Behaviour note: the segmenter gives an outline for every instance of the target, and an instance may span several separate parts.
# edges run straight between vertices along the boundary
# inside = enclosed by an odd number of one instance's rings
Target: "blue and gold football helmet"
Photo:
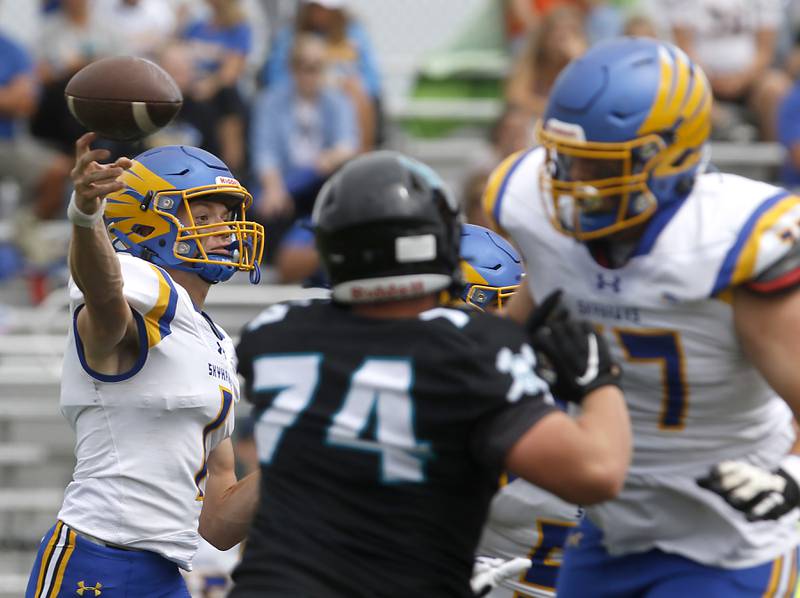
[[[471,224],[462,224],[460,248],[462,275],[465,283],[461,298],[467,303],[481,310],[498,309],[516,292],[524,275],[524,270],[520,256],[509,242],[499,235],[484,227]]]
[[[129,253],[162,267],[175,268],[195,273],[208,282],[214,283],[227,280],[238,270],[250,272],[250,282],[257,283],[260,278],[259,264],[264,249],[264,230],[260,224],[246,220],[246,211],[252,204],[252,196],[234,177],[226,165],[212,154],[192,146],[165,146],[149,150],[134,158],[132,167],[124,172],[121,179],[125,185],[123,189],[108,196],[104,217],[115,248]],[[196,224],[189,208],[192,201],[199,199],[224,201],[230,208],[229,221],[210,224]],[[222,253],[210,254],[205,251],[201,239],[219,234],[224,227],[230,231],[230,242]],[[180,206],[185,207],[188,222],[182,223],[177,216]]]
[[[540,177],[543,193],[552,221],[556,228],[582,241],[604,237],[643,223],[659,212],[676,207],[691,191],[696,175],[705,167],[712,101],[711,89],[703,72],[684,52],[671,44],[649,39],[627,37],[600,43],[566,67],[559,76],[550,95],[547,109],[537,131],[538,140],[547,150],[546,164]]]

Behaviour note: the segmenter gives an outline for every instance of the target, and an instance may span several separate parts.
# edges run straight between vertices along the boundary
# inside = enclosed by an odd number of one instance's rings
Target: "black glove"
[[[729,504],[736,509],[743,512],[749,521],[773,520],[781,517],[800,504],[800,490],[796,476],[800,471],[797,456],[788,456],[779,469],[773,472],[742,461],[725,461],[714,466],[708,476],[697,480],[698,485],[718,494]]]
[[[547,323],[569,319],[569,312],[562,302],[562,289],[557,289],[549,294],[534,310],[530,316],[525,326],[529,336],[533,337],[540,328]]]
[[[620,386],[621,368],[611,358],[608,347],[603,337],[599,335],[593,326],[585,321],[566,318],[542,325],[534,335],[532,341],[537,357],[536,373],[548,382],[555,397],[561,400],[580,404],[587,395],[601,386],[611,384]]]

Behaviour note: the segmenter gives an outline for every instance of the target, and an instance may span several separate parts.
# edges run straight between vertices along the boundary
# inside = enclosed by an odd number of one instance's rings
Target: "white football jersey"
[[[115,377],[92,372],[84,359],[82,343],[76,331],[76,317],[83,304],[82,294],[72,279],[69,284],[70,304],[73,321],[64,358],[60,403],[61,410],[76,432],[76,465],[72,482],[67,486],[59,518],[73,528],[109,542],[156,552],[188,570],[199,541],[197,527],[207,473],[206,462],[211,451],[234,430],[234,405],[239,395],[234,346],[229,336],[194,307],[187,292],[162,269],[128,254],[118,254],[124,281],[123,290],[139,328],[140,356],[131,371]]]
[[[570,311],[601,327],[615,357],[624,367],[623,386],[634,432],[634,456],[624,489],[619,498],[587,510],[589,518],[603,529],[606,546],[613,555],[659,548],[706,564],[734,568],[747,567],[776,558],[798,543],[796,509],[778,521],[750,523],[718,496],[698,486],[695,479],[707,475],[711,466],[725,459],[742,459],[773,470],[793,444],[792,413],[744,355],[732,325],[731,287],[754,278],[790,250],[800,231],[800,199],[774,186],[729,174],[707,173],[700,176],[692,192],[677,210],[655,216],[630,261],[618,270],[598,266],[584,245],[557,231],[549,220],[550,212],[539,192],[539,173],[545,154],[541,148],[515,155],[501,165],[490,180],[485,206],[502,228],[510,234],[527,262],[527,281],[537,303],[556,288],[562,288]]]
[[[515,557],[530,558],[533,566],[516,580],[510,580],[488,593],[488,598],[516,598],[520,596],[540,596],[553,595],[557,575],[562,559],[563,547],[570,530],[576,526],[582,515],[582,509],[566,502],[520,478],[505,480],[492,501],[489,514],[476,554],[510,559]]]

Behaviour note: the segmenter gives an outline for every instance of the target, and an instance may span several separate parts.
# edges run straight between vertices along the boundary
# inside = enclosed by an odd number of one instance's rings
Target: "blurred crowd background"
[[[675,41],[705,68],[716,96],[712,159],[724,168],[800,188],[800,0],[0,0],[0,341],[0,444],[0,563],[0,596],[13,595],[25,580],[39,532],[50,525],[70,470],[71,435],[56,411],[58,369],[65,317],[46,298],[64,295],[69,226],[65,219],[74,140],[84,132],[67,110],[62,91],[70,77],[89,62],[109,55],[132,54],[153,59],[172,75],[184,93],[184,108],[172,124],[142,142],[126,145],[100,141],[115,155],[133,156],[152,146],[181,143],[200,146],[220,156],[255,197],[252,217],[265,225],[268,239],[264,268],[268,284],[247,293],[247,285],[215,290],[215,314],[233,334],[270,298],[270,283],[324,287],[308,223],[314,197],[328,176],[353,155],[379,147],[402,150],[434,166],[454,188],[471,223],[483,224],[480,200],[489,173],[503,158],[534,143],[532,131],[560,69],[594,43],[623,34],[652,36]],[[249,421],[237,422],[237,447],[242,473],[255,465]],[[197,570],[221,571],[237,559],[229,554],[227,566],[213,550],[198,556]],[[202,577],[196,596],[223,595],[226,579]]]
[[[221,156],[255,197],[254,216],[267,226],[266,267],[272,282],[321,284],[307,223],[314,197],[327,177],[353,155],[379,147],[402,149],[439,163],[461,198],[471,222],[482,222],[478,203],[488,172],[506,155],[532,143],[532,125],[542,111],[555,78],[567,62],[601,40],[623,34],[654,36],[675,41],[707,70],[716,98],[713,140],[738,146],[744,163],[748,144],[761,144],[770,157],[764,176],[793,187],[800,182],[800,87],[794,83],[800,71],[800,0],[312,0],[0,0],[0,285],[16,290],[0,294],[0,302],[39,302],[63,282],[68,227],[63,226],[73,141],[84,131],[67,111],[62,91],[72,74],[93,60],[114,54],[133,54],[153,59],[173,75],[186,98],[179,117],[167,128],[138,144],[107,144],[114,154],[132,156],[152,146],[174,143],[198,145]]]

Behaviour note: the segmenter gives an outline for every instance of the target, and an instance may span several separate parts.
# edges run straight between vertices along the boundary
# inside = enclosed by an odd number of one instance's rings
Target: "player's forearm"
[[[246,538],[252,520],[257,509],[259,496],[260,472],[255,471],[225,490],[210,509],[205,507],[212,505],[204,505],[199,524],[199,532],[204,539],[220,550],[228,550]]]
[[[120,264],[101,220],[92,228],[73,226],[69,260],[70,270],[74,280],[83,293],[86,305],[93,319],[104,326],[114,328],[118,326],[124,331],[130,310],[123,294],[123,280]]]
[[[106,356],[125,338],[131,318],[131,310],[122,291],[123,281],[119,262],[101,221],[92,228],[73,226],[69,257],[70,271],[75,282],[83,293],[85,310],[78,319],[78,327],[88,356],[95,358]]]
[[[627,413],[621,393],[615,386],[601,386],[586,397],[584,411],[578,418],[571,418],[566,414],[556,410],[542,418],[515,443],[506,456],[505,465],[506,469],[571,503],[586,505],[596,504],[616,497],[622,488],[630,456],[630,433]]]
[[[585,463],[588,477],[599,481],[606,480],[605,490],[612,496],[618,494],[623,484],[630,461],[632,446],[630,422],[623,395],[617,386],[608,385],[601,387],[587,395],[583,402],[581,415],[576,418],[576,424],[581,428],[587,459]]]

